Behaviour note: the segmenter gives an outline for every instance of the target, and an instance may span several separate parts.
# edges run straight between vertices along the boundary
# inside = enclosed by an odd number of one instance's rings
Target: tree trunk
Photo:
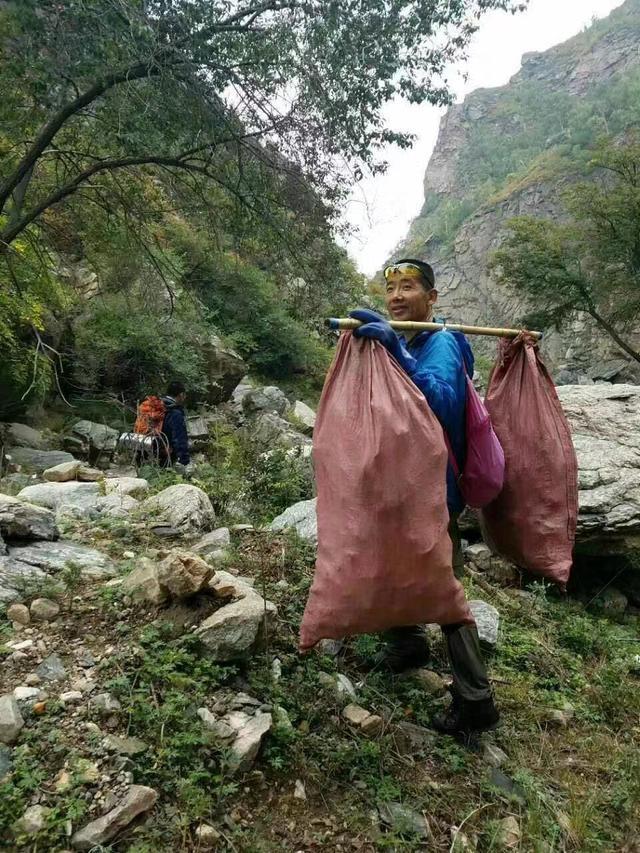
[[[628,354],[631,358],[640,363],[640,352],[635,350],[621,338],[611,324],[594,309],[596,308],[589,308],[588,313],[593,317],[597,324],[601,326],[624,352]]]

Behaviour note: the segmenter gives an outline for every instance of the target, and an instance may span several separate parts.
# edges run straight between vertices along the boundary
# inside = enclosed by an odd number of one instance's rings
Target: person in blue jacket
[[[349,315],[364,324],[354,331],[354,336],[375,340],[383,344],[423,394],[446,434],[459,469],[463,470],[466,452],[465,426],[466,384],[465,368],[473,376],[473,355],[464,334],[444,331],[397,334],[383,317],[366,309],[358,309]],[[456,625],[442,626],[453,677],[451,708],[435,717],[432,723],[436,729],[447,734],[467,733],[493,728],[499,720],[481,651],[476,626]],[[433,268],[423,261],[409,258],[400,260],[384,269],[386,307],[393,320],[431,322],[437,297]],[[376,664],[396,673],[425,664],[429,657],[423,626],[404,626],[387,631],[385,649]],[[460,577],[464,569],[457,519],[465,504],[450,463],[447,472],[447,498],[450,520],[449,530],[453,545],[453,565],[456,576]]]
[[[160,397],[166,409],[163,425],[163,444],[168,450],[167,459],[168,465],[177,464],[186,467],[190,465],[190,458],[189,445],[184,406],[186,399],[186,386],[181,382],[176,380],[169,383],[166,395]]]

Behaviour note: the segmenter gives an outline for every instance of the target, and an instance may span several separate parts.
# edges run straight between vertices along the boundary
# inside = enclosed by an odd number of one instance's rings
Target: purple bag
[[[449,459],[461,492],[467,504],[473,508],[481,508],[492,502],[502,491],[505,475],[505,459],[503,449],[493,429],[489,415],[467,372],[466,378],[467,390],[465,413],[466,459],[464,469],[461,473],[445,431],[445,439],[449,455]]]

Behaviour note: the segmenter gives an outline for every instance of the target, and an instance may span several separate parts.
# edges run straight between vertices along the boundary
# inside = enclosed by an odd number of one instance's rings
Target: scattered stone
[[[215,530],[207,534],[198,540],[190,549],[193,552],[203,556],[207,556],[228,548],[231,544],[231,538],[230,531],[226,526]]]
[[[69,704],[76,704],[83,700],[83,692],[76,690],[73,690],[62,693],[59,698],[62,703],[66,705]]]
[[[484,744],[483,757],[485,763],[492,767],[497,768],[501,767],[508,759],[508,757],[504,751],[499,747],[489,742]]]
[[[51,813],[51,809],[39,804],[28,808],[14,826],[16,832],[29,836],[36,835],[43,830]]]
[[[24,721],[21,714],[16,700],[13,695],[7,694],[0,696],[0,743],[7,744],[12,744],[17,738],[24,725]]]
[[[321,653],[331,657],[336,657],[340,654],[344,647],[344,640],[325,639],[318,642],[318,648]]]
[[[210,500],[204,491],[195,486],[187,484],[178,484],[167,488],[142,502],[140,509],[145,515],[151,516],[155,520],[159,517],[182,535],[192,535],[210,530],[215,522],[215,514]]]
[[[33,600],[30,606],[30,614],[33,620],[48,622],[56,619],[60,612],[60,606],[57,602],[44,598],[38,598]]]
[[[40,693],[40,689],[36,687],[24,686],[18,686],[13,690],[13,695],[17,702],[29,702],[38,697]]]
[[[302,801],[306,801],[307,797],[305,787],[301,779],[297,779],[295,783],[294,790],[294,798]]]
[[[499,623],[500,619],[499,611],[493,606],[481,600],[472,600],[468,602],[476,623],[481,644],[487,649],[491,651],[495,650],[498,640]]]
[[[412,677],[416,679],[429,695],[436,696],[444,695],[446,688],[446,684],[443,678],[436,672],[426,669],[419,669],[411,672]]]
[[[375,736],[381,733],[384,727],[384,722],[383,718],[377,715],[369,714],[369,716],[361,723],[360,728],[363,733],[368,736]]]
[[[8,619],[23,626],[29,625],[30,621],[30,615],[29,610],[24,604],[14,603],[7,608],[6,614]]]
[[[436,742],[436,736],[433,731],[406,721],[401,721],[396,727],[394,733],[394,740],[399,752],[404,755],[426,754],[432,750]]]
[[[74,834],[71,840],[72,847],[77,850],[88,851],[95,847],[105,845],[117,836],[119,832],[127,826],[139,815],[150,810],[156,803],[158,796],[157,792],[151,788],[137,785],[132,785],[124,798],[111,810],[107,814],[92,822],[82,829]]]
[[[526,795],[522,787],[498,768],[492,767],[489,773],[488,780],[491,785],[511,798],[522,804],[526,804]]]
[[[134,737],[123,737],[110,734],[104,737],[103,743],[108,750],[117,754],[131,756],[139,754],[147,750],[147,744],[143,741]]]
[[[0,494],[0,534],[7,540],[15,539],[26,540],[56,540],[59,534],[54,515],[50,510],[25,501],[21,498]]]
[[[213,573],[212,568],[200,557],[189,552],[173,551],[165,555],[161,552],[161,560],[157,567],[157,576],[160,586],[167,590],[171,597],[178,599],[188,598],[206,587]]]
[[[317,528],[316,499],[314,499],[298,502],[287,509],[270,523],[269,529],[276,532],[291,529],[295,530],[299,537],[313,544],[317,544]]]
[[[28,639],[20,641],[18,640],[13,640],[6,643],[8,647],[17,651],[22,651],[33,648],[35,642],[31,639]]]
[[[149,490],[149,484],[147,480],[141,478],[125,477],[119,477],[117,478],[108,478],[104,480],[105,492],[107,496],[114,494],[121,497],[128,496],[138,499],[145,498]]]
[[[135,601],[148,601],[157,605],[165,602],[168,598],[168,593],[165,587],[161,586],[158,575],[158,566],[146,558],[142,558],[137,568],[126,577],[121,586],[122,590]]]
[[[360,727],[367,718],[371,716],[370,712],[359,706],[354,704],[350,704],[345,707],[342,712],[342,716],[346,721],[355,726]]]
[[[195,833],[198,845],[198,850],[214,850],[221,837],[219,833],[211,826],[207,824],[202,824],[196,828]]]
[[[497,837],[498,846],[502,849],[519,849],[521,838],[521,831],[519,822],[515,816],[511,815],[500,821],[500,826]]]
[[[400,836],[421,838],[425,839],[429,837],[429,830],[424,816],[415,810],[396,802],[382,802],[378,804],[378,811],[381,822],[387,826]]]
[[[60,680],[66,677],[66,670],[62,661],[57,654],[51,654],[42,661],[40,665],[36,669],[36,674],[44,681],[48,681],[52,682]]]
[[[254,717],[249,717],[242,712],[235,712],[229,715],[227,719],[232,727],[236,728],[237,736],[231,746],[230,768],[234,771],[241,773],[246,772],[251,768],[259,751],[264,736],[271,730],[273,723],[272,715],[268,713],[257,713]]]
[[[484,571],[488,569],[491,563],[492,553],[488,546],[485,543],[482,542],[467,546],[464,552],[464,558],[478,569]]]
[[[214,737],[218,740],[224,741],[228,741],[236,737],[237,732],[230,725],[214,716],[207,708],[201,708],[196,712],[204,724],[206,729],[211,732]]]
[[[121,711],[121,705],[119,701],[108,692],[104,692],[92,697],[90,701],[90,707],[98,711],[101,716],[106,716]]]
[[[242,658],[261,641],[270,621],[278,611],[274,603],[265,600],[248,586],[247,591],[243,598],[221,608],[206,619],[195,629],[195,633],[216,662],[225,662]]]
[[[315,427],[316,419],[316,414],[313,409],[312,409],[302,401],[296,401],[293,408],[293,415],[299,423],[303,424],[303,429],[302,431],[308,434],[312,434]]]
[[[40,684],[42,680],[39,675],[34,672],[27,675],[25,681],[28,686],[36,686]]]
[[[44,471],[42,476],[45,481],[50,482],[57,482],[61,483],[75,480],[81,465],[80,460],[74,460],[69,462],[65,462],[54,466]]]

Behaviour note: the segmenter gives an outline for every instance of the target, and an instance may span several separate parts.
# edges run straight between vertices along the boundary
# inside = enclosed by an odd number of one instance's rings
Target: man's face
[[[390,275],[386,282],[386,291],[385,298],[387,310],[393,320],[404,321],[426,322],[431,319],[433,312],[433,306],[437,300],[437,290],[433,289],[429,290],[424,287],[419,278],[407,276],[401,273]]]
[[[186,391],[182,392],[176,396],[176,402],[180,405],[184,405],[186,401],[187,395]]]

